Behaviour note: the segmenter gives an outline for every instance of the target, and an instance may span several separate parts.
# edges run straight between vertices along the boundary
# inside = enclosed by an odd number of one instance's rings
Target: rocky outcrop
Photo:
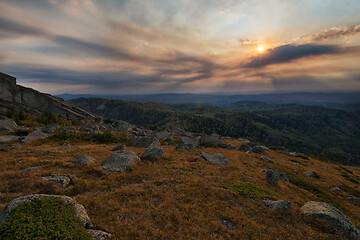
[[[325,219],[328,223],[336,228],[340,231],[345,235],[351,238],[360,239],[360,232],[357,228],[346,215],[345,215],[339,210],[330,204],[324,202],[320,202],[310,201],[305,204],[301,209],[304,214],[310,217],[319,218]]]
[[[16,78],[2,73],[0,73],[0,108],[9,109],[13,109],[18,111],[25,110],[34,114],[49,113],[54,113],[64,118],[77,119],[98,119],[99,117],[95,115],[78,108],[70,105],[65,102],[62,98],[55,97],[49,94],[45,94],[37,91],[33,89],[21,86],[16,84]]]
[[[3,119],[1,120],[0,121],[0,132],[5,131],[13,131],[18,129],[18,127],[14,120],[10,119]]]

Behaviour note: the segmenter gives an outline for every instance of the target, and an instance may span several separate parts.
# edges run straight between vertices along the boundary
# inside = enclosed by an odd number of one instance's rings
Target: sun
[[[264,47],[262,46],[258,46],[258,50],[260,53],[264,51]]]

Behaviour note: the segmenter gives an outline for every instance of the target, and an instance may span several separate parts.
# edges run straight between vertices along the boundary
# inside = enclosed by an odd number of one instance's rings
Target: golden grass
[[[109,172],[101,169],[100,163],[112,154],[111,150],[116,144],[98,144],[76,143],[66,148],[57,143],[46,140],[42,140],[0,153],[1,168],[0,173],[0,210],[9,200],[23,195],[39,193],[64,194],[75,197],[78,202],[84,205],[96,228],[112,233],[114,239],[343,239],[341,235],[319,221],[314,227],[300,212],[300,207],[310,200],[319,200],[315,194],[289,183],[282,182],[276,187],[266,183],[265,174],[260,172],[268,166],[280,171],[286,170],[293,173],[308,184],[324,192],[344,211],[351,213],[350,218],[356,225],[360,227],[360,208],[345,199],[349,194],[360,190],[358,185],[340,176],[347,171],[335,165],[321,162],[313,159],[307,160],[290,157],[277,151],[269,151],[266,155],[270,162],[260,161],[260,154],[247,154],[236,150],[214,149],[197,149],[193,151],[177,150],[172,146],[164,146],[164,159],[156,162],[142,161],[124,173]],[[244,196],[225,188],[230,185],[241,181],[249,182],[275,193],[277,199],[290,200],[293,205],[291,210],[284,212],[276,212],[264,206],[260,199]],[[201,150],[207,153],[222,153],[232,164],[228,166],[212,166],[200,157]],[[53,173],[76,176],[71,186],[65,189],[59,183],[43,181],[39,178]],[[75,158],[84,155],[93,156],[98,162],[89,165],[79,166],[72,163]],[[328,188],[345,183],[348,192],[334,193]],[[353,178],[360,180],[360,168],[346,166]],[[234,230],[229,230],[219,222],[223,218],[232,222],[238,227]],[[305,178],[303,172],[311,169],[321,177],[319,179]],[[145,148],[126,147],[141,156]],[[21,169],[38,166],[38,171],[20,172]],[[298,161],[302,165],[295,165],[290,159]],[[227,141],[235,146],[239,141]]]

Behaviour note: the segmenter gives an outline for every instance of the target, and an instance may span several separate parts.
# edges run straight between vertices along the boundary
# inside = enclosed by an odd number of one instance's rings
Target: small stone
[[[70,143],[63,143],[62,146],[65,147],[70,147],[71,146]]]
[[[23,172],[35,171],[39,169],[38,167],[31,167],[27,168],[20,171]]]
[[[290,201],[282,200],[277,201],[269,200],[263,200],[264,205],[274,210],[281,211],[286,210],[291,208],[291,203]]]
[[[41,177],[42,180],[51,181],[55,181],[61,183],[61,185],[65,188],[70,185],[71,181],[71,178],[67,177],[68,176],[63,176],[55,174],[52,174],[52,175],[44,177]]]
[[[342,190],[338,187],[331,187],[330,190],[334,192],[342,192]]]
[[[304,174],[306,177],[310,177],[315,178],[316,176],[316,174],[311,170],[304,172]]]
[[[233,223],[226,219],[221,219],[221,223],[228,229],[231,230],[235,230],[236,228],[236,227]]]
[[[118,146],[117,146],[111,149],[113,150],[110,151],[125,151],[125,145],[120,145]]]
[[[86,164],[97,161],[92,157],[88,156],[81,156],[77,158],[72,162],[75,164],[82,165]]]
[[[143,158],[148,159],[152,161],[154,161],[159,160],[163,158],[163,149],[158,147],[156,148],[150,148],[146,149],[144,153]]]
[[[269,184],[276,185],[277,185],[280,178],[279,173],[276,172],[272,170],[268,170],[267,172],[266,170],[266,180]]]

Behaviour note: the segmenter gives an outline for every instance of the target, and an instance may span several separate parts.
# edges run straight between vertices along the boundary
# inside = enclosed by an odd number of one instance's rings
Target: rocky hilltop
[[[0,114],[4,114],[10,109],[18,111],[24,110],[33,114],[50,113],[54,113],[64,118],[77,119],[94,119],[99,118],[95,115],[90,113],[76,107],[74,107],[68,104],[61,98],[52,96],[52,95],[39,92],[33,89],[21,86],[16,84],[16,78],[6,74],[0,72]]]

